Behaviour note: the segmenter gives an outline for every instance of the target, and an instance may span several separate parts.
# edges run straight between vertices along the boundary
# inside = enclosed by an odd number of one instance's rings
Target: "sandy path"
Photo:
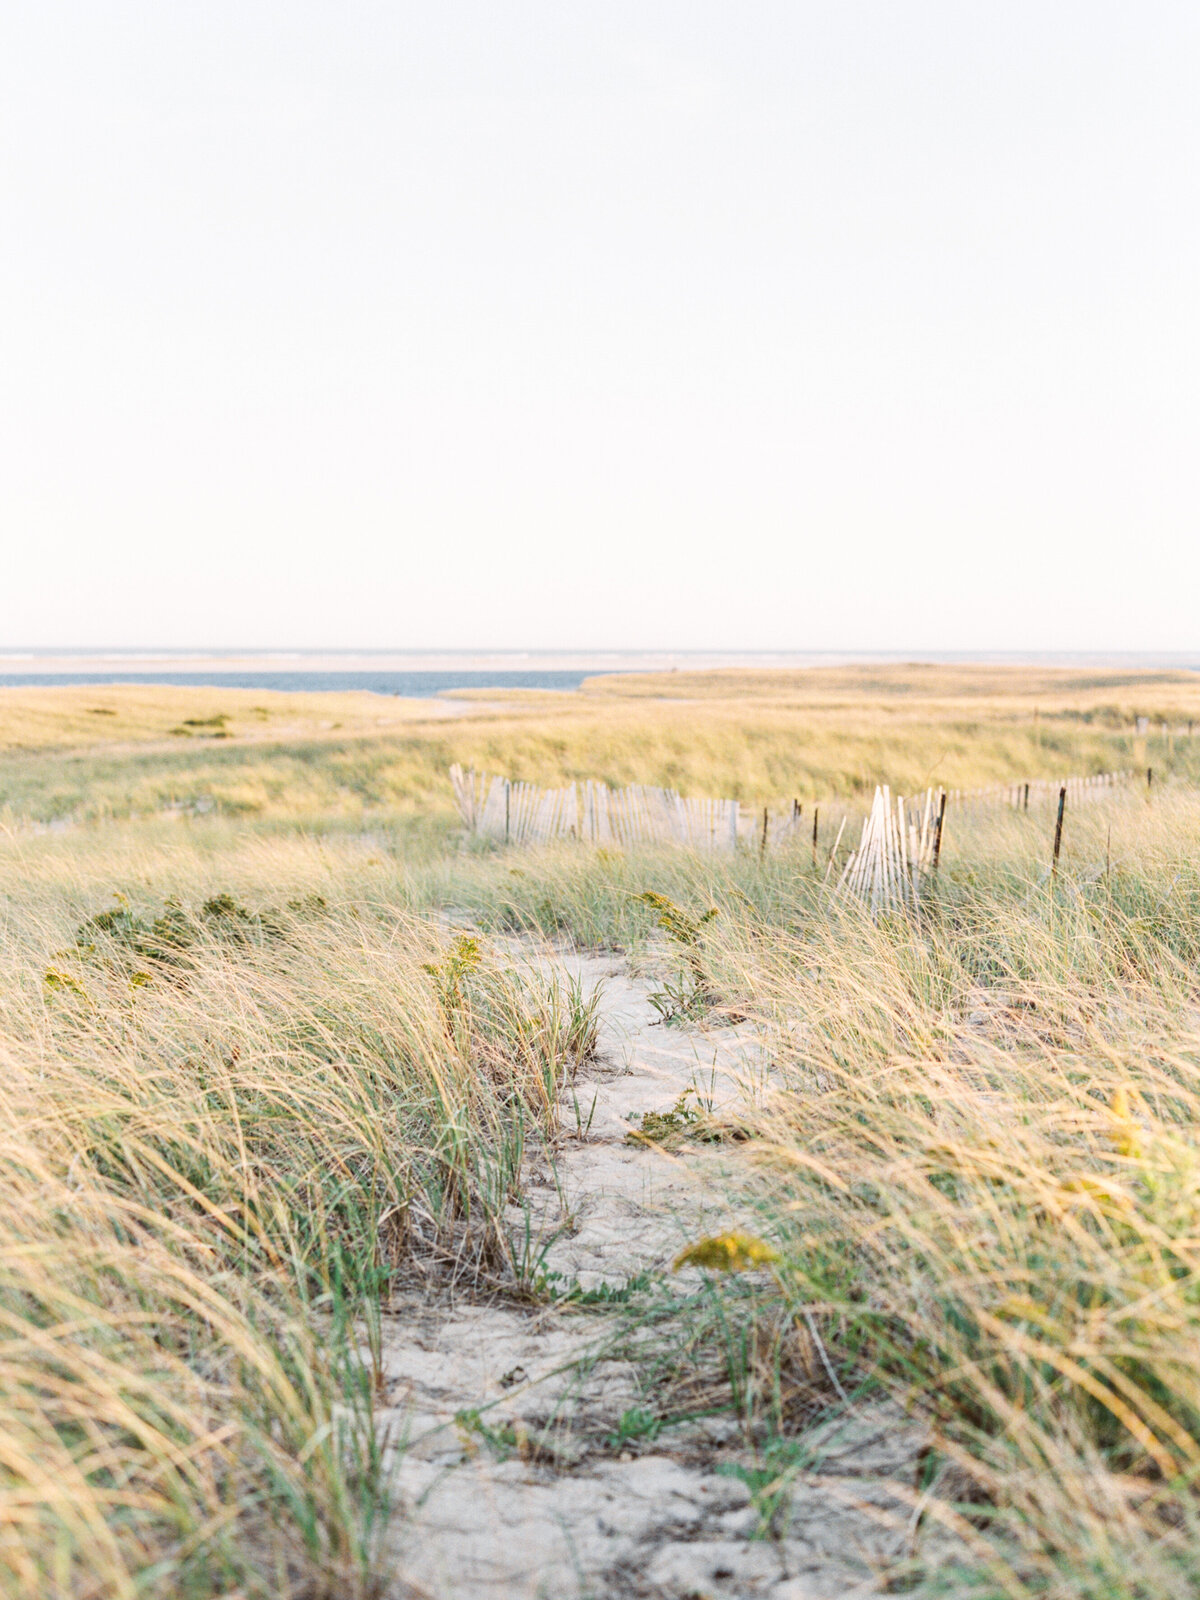
[[[746,1485],[728,1467],[753,1460],[737,1421],[723,1415],[666,1429],[651,1443],[611,1442],[623,1413],[640,1402],[639,1373],[627,1360],[576,1365],[614,1327],[614,1317],[564,1308],[419,1300],[386,1320],[385,1367],[389,1387],[383,1423],[409,1443],[397,1465],[397,1484],[407,1514],[398,1518],[397,1580],[391,1594],[445,1600],[581,1600],[585,1597],[768,1597],[772,1600],[823,1600],[878,1593],[876,1574],[907,1548],[907,1508],[888,1483],[911,1484],[919,1439],[911,1426],[881,1410],[858,1410],[813,1431],[815,1469],[798,1476],[782,1535],[765,1540]],[[656,1026],[645,982],[633,979],[611,959],[581,958],[570,963],[588,982],[604,982],[600,1067],[568,1099],[564,1122],[569,1131],[556,1179],[532,1191],[533,1230],[561,1226],[564,1202],[572,1222],[544,1254],[547,1268],[590,1289],[667,1265],[682,1244],[727,1224],[714,1191],[705,1194],[703,1150],[676,1158],[625,1143],[633,1113],[666,1109],[692,1084],[720,1104],[735,1098],[761,1069],[759,1047],[748,1029],[686,1030]],[[460,1417],[477,1410],[492,1440]]]

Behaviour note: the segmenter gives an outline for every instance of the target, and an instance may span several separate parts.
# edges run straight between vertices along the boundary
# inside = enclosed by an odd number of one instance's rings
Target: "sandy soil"
[[[882,1406],[838,1406],[806,1435],[812,1466],[791,1485],[790,1506],[767,1537],[746,1485],[731,1468],[754,1461],[753,1443],[731,1415],[717,1415],[665,1429],[650,1442],[613,1442],[623,1414],[644,1400],[637,1364],[615,1352],[591,1361],[618,1319],[566,1307],[416,1298],[386,1320],[384,1362],[389,1388],[382,1421],[394,1441],[407,1441],[395,1465],[402,1502],[392,1600],[414,1595],[439,1600],[631,1597],[820,1600],[877,1594],[883,1572],[911,1548],[912,1488],[921,1435],[915,1426]],[[704,1166],[721,1156],[700,1146],[676,1157],[626,1143],[633,1113],[668,1109],[690,1084],[720,1104],[752,1092],[764,1068],[759,1044],[746,1027],[703,1031],[661,1027],[645,996],[650,987],[610,960],[587,958],[573,963],[589,982],[603,982],[601,1063],[566,1107],[567,1140],[553,1180],[535,1190],[529,1216],[543,1240],[570,1218],[545,1254],[545,1266],[586,1287],[621,1284],[637,1272],[667,1267],[681,1245],[731,1223],[704,1180]]]

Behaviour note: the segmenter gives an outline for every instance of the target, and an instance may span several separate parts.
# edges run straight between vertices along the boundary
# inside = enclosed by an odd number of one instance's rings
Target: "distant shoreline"
[[[164,686],[294,693],[333,692],[361,692],[412,699],[431,699],[452,691],[503,689],[513,690],[574,691],[590,673],[578,671],[436,671],[270,670],[150,671],[131,672],[118,667],[108,671],[0,672],[0,689],[43,688],[75,686]]]
[[[719,670],[723,668],[778,670],[897,663],[961,665],[967,664],[1137,670],[1200,670],[1200,649],[1189,652],[845,650],[841,651],[643,651],[221,650],[0,648],[0,687],[117,683],[209,684],[228,687],[313,688],[315,678],[328,679],[328,688],[377,688],[375,692],[437,694],[442,688],[425,687],[406,691],[393,686],[402,676],[427,685],[442,679],[444,688],[524,687],[575,688],[586,677],[609,673]]]

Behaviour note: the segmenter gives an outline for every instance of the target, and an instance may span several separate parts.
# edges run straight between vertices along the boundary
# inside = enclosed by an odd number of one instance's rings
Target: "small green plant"
[[[57,991],[70,994],[84,999],[88,998],[85,988],[79,980],[72,975],[55,968],[48,968],[44,976],[45,986],[52,991]]]
[[[515,1454],[524,1455],[528,1452],[529,1439],[527,1431],[521,1426],[506,1422],[496,1426],[484,1422],[480,1409],[472,1407],[461,1410],[455,1416],[454,1421],[464,1445],[471,1451],[477,1451],[479,1443],[486,1444],[500,1461],[506,1460]]]
[[[634,1145],[652,1145],[667,1148],[677,1145],[688,1138],[703,1137],[698,1131],[702,1119],[700,1109],[693,1102],[696,1092],[690,1087],[681,1093],[672,1107],[665,1111],[648,1111],[638,1115],[638,1126],[626,1134],[625,1142]]]
[[[601,1283],[585,1289],[575,1280],[556,1270],[550,1270],[537,1275],[537,1288],[548,1299],[556,1303],[585,1308],[601,1308],[628,1304],[647,1292],[655,1283],[650,1273],[639,1273],[620,1284]]]
[[[544,1433],[533,1434],[519,1421],[504,1421],[494,1425],[486,1423],[479,1408],[468,1408],[457,1413],[454,1420],[462,1440],[469,1452],[477,1451],[479,1443],[484,1443],[498,1460],[505,1461],[515,1456],[528,1461],[553,1459],[555,1452],[553,1444]]]
[[[664,981],[662,988],[647,997],[665,1025],[676,1024],[701,1019],[717,1001],[702,959],[703,930],[718,914],[718,908],[711,907],[698,916],[693,916],[663,895],[654,891],[646,891],[635,897],[654,911],[657,923],[682,955],[684,965],[678,982]]]
[[[742,1481],[750,1492],[752,1505],[760,1520],[753,1536],[758,1539],[766,1539],[779,1534],[783,1529],[791,1502],[791,1491],[797,1477],[811,1465],[808,1452],[800,1441],[775,1436],[767,1442],[755,1465],[730,1462],[718,1463],[716,1473]]]
[[[686,979],[678,984],[664,979],[661,988],[646,996],[649,1003],[659,1015],[661,1023],[668,1026],[701,1021],[710,1009],[710,1002],[705,991]]]
[[[463,983],[467,975],[477,970],[482,960],[480,941],[475,936],[461,935],[455,939],[441,962],[423,964],[423,970],[432,976],[444,1009],[449,1012],[459,1009],[463,1001]]]
[[[625,1411],[619,1419],[615,1431],[608,1435],[604,1442],[607,1448],[618,1451],[635,1442],[644,1441],[649,1443],[655,1440],[666,1424],[667,1419],[646,1408],[633,1407]]]
[[[130,960],[147,961],[166,966],[176,965],[205,938],[229,945],[246,945],[265,938],[281,938],[283,931],[277,912],[252,913],[226,891],[205,900],[198,913],[189,911],[175,895],[167,898],[159,915],[149,920],[133,912],[125,895],[116,893],[118,904],[87,919],[77,930],[70,955],[109,962]],[[312,911],[325,905],[319,896],[288,904],[293,911]],[[141,970],[132,976],[138,984],[150,981],[149,974]]]

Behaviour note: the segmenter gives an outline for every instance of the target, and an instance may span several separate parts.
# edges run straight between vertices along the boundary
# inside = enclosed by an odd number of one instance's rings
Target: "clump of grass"
[[[185,1128],[168,1101],[79,1063],[28,1061],[6,1049],[0,1123],[0,1429],[6,1442],[0,1472],[0,1589],[54,1597],[171,1595],[371,1594],[384,1483],[371,1427],[369,1394],[346,1361],[346,1339],[323,1340],[279,1254],[247,1253],[235,1240],[255,1231],[251,1214],[213,1205],[212,1189],[247,1192],[220,1149],[205,1150],[207,1196],[180,1140]],[[227,1270],[239,1255],[251,1271]]]

